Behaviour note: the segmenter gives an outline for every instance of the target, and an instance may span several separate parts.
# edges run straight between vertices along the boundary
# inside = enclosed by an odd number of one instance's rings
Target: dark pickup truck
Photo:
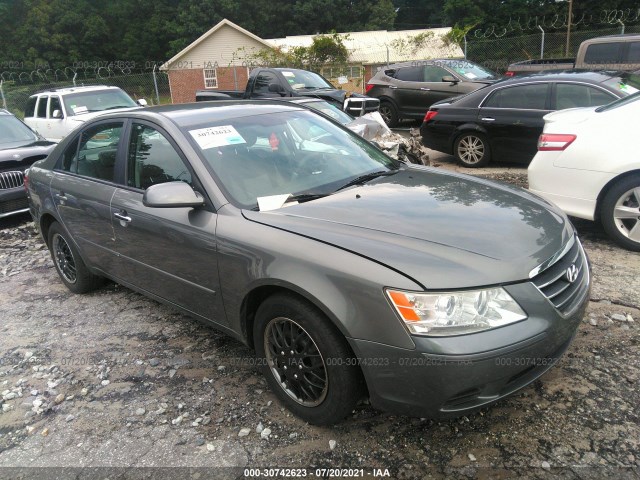
[[[197,90],[196,95],[196,101],[209,101],[235,99],[275,99],[285,97],[311,97],[320,98],[330,102],[356,118],[366,113],[378,111],[380,105],[379,100],[356,93],[349,93],[343,90],[337,89],[321,75],[305,70],[286,68],[255,68],[250,74],[245,91]]]

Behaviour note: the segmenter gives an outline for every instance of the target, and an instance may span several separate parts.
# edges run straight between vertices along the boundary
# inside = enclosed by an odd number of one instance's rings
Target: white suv
[[[108,86],[83,86],[52,89],[36,93],[29,98],[25,110],[24,122],[48,140],[58,142],[79,125],[107,111],[111,112],[115,110],[127,110],[148,104],[145,100],[141,99],[136,102],[126,93],[118,87]]]

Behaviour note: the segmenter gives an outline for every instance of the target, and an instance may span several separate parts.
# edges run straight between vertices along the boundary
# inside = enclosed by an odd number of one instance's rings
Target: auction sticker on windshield
[[[246,143],[246,141],[232,125],[225,125],[227,126],[212,127],[202,128],[204,129],[190,130],[189,132],[198,144],[203,150],[218,147]]]

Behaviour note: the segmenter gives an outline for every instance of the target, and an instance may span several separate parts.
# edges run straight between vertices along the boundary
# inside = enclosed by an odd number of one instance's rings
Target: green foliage
[[[392,41],[390,46],[396,51],[413,55],[430,43],[434,41],[434,33],[430,31],[398,39]]]
[[[280,48],[266,49],[255,52],[240,48],[234,53],[234,58],[241,59],[249,65],[260,65],[276,67],[283,66],[294,68],[304,68],[317,71],[324,65],[346,65],[349,53],[343,42],[343,36],[333,32],[326,35],[318,35],[313,38],[312,43],[309,47],[299,46],[285,50]]]

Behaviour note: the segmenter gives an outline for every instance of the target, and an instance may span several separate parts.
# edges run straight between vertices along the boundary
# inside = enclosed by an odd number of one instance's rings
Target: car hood
[[[18,168],[31,165],[35,159],[41,159],[43,155],[48,155],[52,151],[56,144],[45,140],[33,142],[19,142],[8,144],[0,145],[0,169],[4,170],[8,168]]]
[[[528,280],[530,272],[558,252],[575,232],[563,213],[545,201],[519,188],[466,176],[417,167],[404,167],[392,176],[378,178],[365,185],[343,190],[324,198],[267,212],[243,211],[247,219],[324,242],[368,258],[403,273],[427,289],[465,288]]]

